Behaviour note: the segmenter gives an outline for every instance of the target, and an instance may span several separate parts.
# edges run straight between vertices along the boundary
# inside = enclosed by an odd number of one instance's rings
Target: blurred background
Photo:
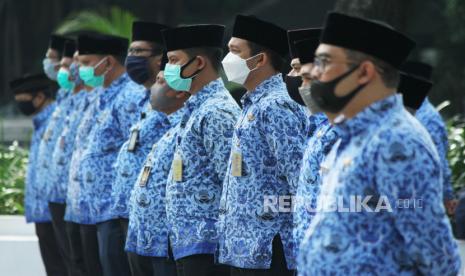
[[[385,21],[402,31],[417,41],[417,47],[411,58],[429,63],[435,67],[434,78],[435,84],[430,94],[430,100],[440,110],[448,125],[450,147],[449,158],[453,173],[453,179],[456,190],[465,185],[465,137],[462,116],[465,107],[465,0],[220,0],[65,0],[2,0],[0,6],[0,213],[18,214],[22,212],[22,188],[27,157],[27,149],[32,127],[30,119],[20,115],[13,102],[13,96],[8,87],[8,81],[27,72],[42,72],[42,63],[51,33],[67,34],[80,30],[90,30],[126,36],[130,38],[132,20],[138,19],[158,22],[174,26],[181,24],[204,23],[216,23],[225,24],[228,28],[225,40],[229,38],[232,23],[236,14],[252,14],[288,29],[321,26],[327,11],[335,9],[346,13]]]

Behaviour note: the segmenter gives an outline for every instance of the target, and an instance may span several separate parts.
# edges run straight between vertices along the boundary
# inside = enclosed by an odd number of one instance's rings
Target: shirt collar
[[[47,106],[41,111],[32,118],[33,124],[35,129],[39,128],[50,116],[54,109],[56,105],[55,101]]]
[[[335,127],[342,136],[346,137],[350,137],[362,134],[368,130],[370,126],[377,125],[383,122],[395,111],[403,109],[403,105],[401,95],[392,95],[388,97],[373,103],[357,114],[353,118],[347,119],[340,123],[335,125]]]
[[[171,126],[174,126],[178,124],[185,112],[185,108],[183,107],[173,113],[167,116],[168,121],[169,121]]]
[[[119,90],[120,86],[129,81],[129,77],[126,72],[122,74],[122,75],[115,80],[106,88],[101,87],[103,91],[101,94],[101,103],[104,104],[108,101],[110,101],[114,96],[116,94],[121,91]]]
[[[260,84],[253,90],[248,92],[241,98],[241,102],[244,107],[247,104],[254,104],[258,102],[263,96],[272,91],[285,91],[286,89],[281,73],[279,73],[272,76],[265,80]]]
[[[206,85],[199,91],[195,94],[193,95],[186,101],[184,106],[186,107],[189,112],[193,112],[192,111],[197,109],[208,99],[215,96],[217,94],[226,89],[223,82],[220,77]]]

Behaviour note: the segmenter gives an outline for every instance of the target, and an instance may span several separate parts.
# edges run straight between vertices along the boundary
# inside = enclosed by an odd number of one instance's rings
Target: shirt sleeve
[[[129,137],[131,129],[131,127],[141,120],[141,114],[144,110],[143,111],[144,106],[143,103],[144,99],[143,95],[144,91],[135,91],[126,91],[123,101],[118,103],[113,110],[113,116],[116,116],[119,124],[120,129],[125,137]]]
[[[272,154],[278,163],[279,176],[287,179],[290,186],[290,193],[295,194],[297,186],[303,155],[308,138],[306,132],[308,128],[308,120],[304,110],[295,105],[286,101],[280,101],[278,100],[268,106],[264,114],[263,123],[264,134],[268,145]]]
[[[432,121],[434,122],[430,122],[431,126],[430,125],[431,131],[429,131],[432,139],[435,145],[439,155],[442,170],[443,178],[443,194],[444,200],[449,200],[454,197],[451,179],[451,171],[447,157],[448,149],[449,148],[447,132],[445,125],[441,122],[436,122]]]
[[[207,153],[208,153],[211,161],[220,179],[224,178],[226,173],[229,156],[230,156],[232,139],[235,125],[239,114],[239,110],[227,109],[219,109],[209,113],[210,114],[204,117],[202,124],[203,140],[203,144]]]
[[[392,208],[390,215],[392,222],[405,243],[405,260],[406,264],[416,267],[422,275],[457,275],[460,268],[460,261],[456,244],[453,238],[449,222],[446,216],[442,200],[440,164],[436,154],[430,149],[409,135],[400,135],[396,137],[388,134],[373,144],[372,151],[369,155],[373,160],[372,165],[374,181],[380,196],[386,197]]]

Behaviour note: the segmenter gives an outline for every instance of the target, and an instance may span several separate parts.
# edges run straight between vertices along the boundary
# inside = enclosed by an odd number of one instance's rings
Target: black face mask
[[[24,115],[29,116],[33,114],[37,111],[37,109],[33,104],[32,100],[28,101],[18,101],[17,104],[18,108]]]
[[[311,95],[316,104],[317,104],[321,110],[333,113],[338,113],[349,103],[352,98],[366,86],[366,84],[360,85],[353,90],[345,96],[339,97],[335,95],[335,90],[340,81],[344,79],[356,70],[360,66],[355,66],[347,72],[336,78],[330,81],[326,82],[322,82],[317,80],[313,80],[311,84]]]
[[[305,105],[305,104],[299,92],[299,88],[302,84],[302,78],[299,76],[285,76],[285,81],[288,93],[291,98],[292,99],[299,104],[303,106]]]
[[[148,60],[148,57],[134,56],[127,56],[125,63],[125,66],[128,74],[131,79],[135,82],[141,85],[142,85],[148,81],[150,77],[150,72]]]

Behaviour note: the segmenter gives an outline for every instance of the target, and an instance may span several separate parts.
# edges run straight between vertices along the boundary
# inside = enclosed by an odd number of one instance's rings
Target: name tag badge
[[[182,158],[180,154],[179,153],[175,153],[174,158],[172,163],[173,177],[173,181],[179,182],[182,181],[182,174],[183,170],[182,163]]]
[[[232,168],[231,170],[232,176],[237,177],[241,177],[242,175],[242,156],[241,152],[237,151],[233,151],[232,156]]]
[[[131,135],[130,136],[128,148],[127,150],[131,152],[135,150],[136,146],[136,145],[138,141],[139,130],[137,129],[135,129],[131,131]]]
[[[149,175],[150,177],[151,169],[152,167],[148,165],[145,165],[142,172],[139,183],[140,188],[141,187],[145,187],[148,181]]]

